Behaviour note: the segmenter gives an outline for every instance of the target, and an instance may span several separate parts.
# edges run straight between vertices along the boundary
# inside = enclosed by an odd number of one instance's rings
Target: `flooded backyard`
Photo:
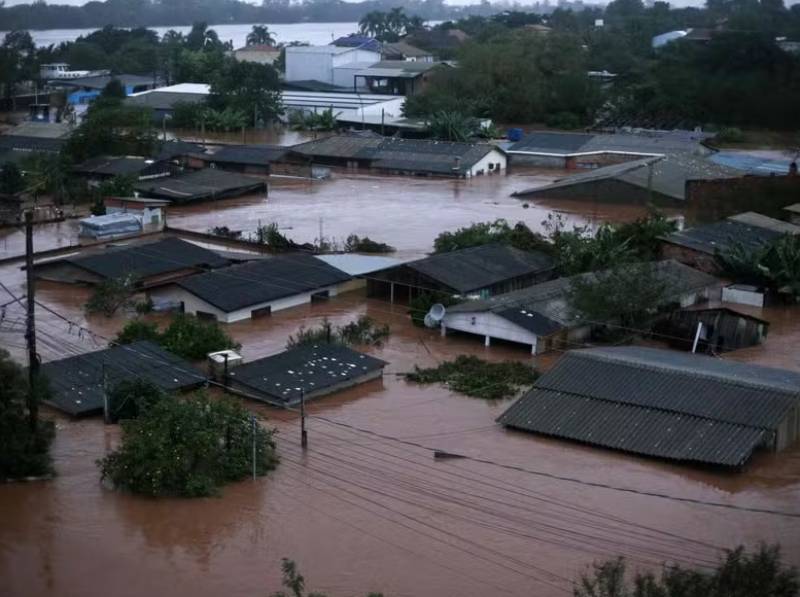
[[[748,511],[754,509],[800,513],[800,446],[778,454],[759,454],[741,474],[668,464],[503,429],[494,422],[511,401],[488,402],[459,395],[442,386],[409,384],[398,374],[467,353],[492,360],[521,359],[547,369],[559,353],[531,359],[528,349],[500,344],[485,349],[480,339],[412,327],[404,306],[367,298],[359,290],[330,300],[227,326],[248,360],[279,352],[300,325],[312,326],[327,318],[338,325],[365,314],[392,327],[385,345],[366,351],[388,362],[383,378],[310,403],[309,450],[300,450],[298,418],[292,413],[247,403],[277,429],[281,465],[266,477],[229,485],[219,497],[194,500],[143,499],[103,488],[95,462],[118,444],[119,430],[97,418],[74,421],[49,412],[57,421],[54,481],[0,485],[0,594],[13,596],[190,595],[194,597],[267,595],[279,589],[281,557],[296,559],[310,589],[336,597],[381,592],[387,597],[418,597],[507,595],[553,597],[571,594],[571,582],[594,561],[625,555],[634,567],[656,568],[664,561],[703,566],[714,566],[725,547],[779,542],[789,563],[800,566],[800,518]],[[339,175],[327,182],[272,181],[269,198],[251,197],[170,210],[169,225],[199,231],[222,225],[252,233],[258,225],[274,221],[296,242],[311,242],[321,235],[339,240],[353,233],[396,246],[401,257],[428,253],[438,232],[497,218],[524,221],[537,231],[553,206],[531,202],[527,210],[510,192],[550,182],[559,172],[533,173],[462,181]],[[39,301],[97,334],[83,333],[46,310],[37,309],[41,355],[45,361],[99,348],[123,326],[126,317],[86,316],[82,309],[88,290],[43,282],[37,288]],[[798,309],[774,309],[760,314],[774,323],[765,344],[726,357],[800,370]],[[557,206],[569,221],[579,225],[631,219],[644,214],[640,207],[575,204]],[[21,309],[10,308],[0,328],[0,343],[22,361],[25,344],[19,331]],[[73,221],[38,228],[37,249],[65,246],[74,241]],[[17,296],[25,293],[19,263],[0,265],[0,280]],[[22,253],[21,235],[2,231],[0,245],[5,256]],[[471,459],[433,459],[433,449],[464,455]],[[0,288],[0,304],[10,300]]]

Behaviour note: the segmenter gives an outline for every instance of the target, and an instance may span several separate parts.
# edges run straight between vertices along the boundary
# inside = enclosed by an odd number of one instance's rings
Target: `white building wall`
[[[228,323],[249,319],[252,311],[268,307],[274,312],[293,307],[310,303],[312,295],[327,291],[331,297],[336,296],[340,290],[340,285],[334,285],[320,288],[299,294],[249,306],[245,308],[227,313],[199,298],[177,285],[171,285],[150,290],[150,297],[155,301],[183,303],[185,313],[196,315],[198,311],[213,314],[219,322]],[[343,289],[349,289],[345,281]]]
[[[722,292],[722,300],[725,302],[761,307],[765,307],[765,294],[756,290],[752,290],[730,287],[725,287]]]
[[[538,337],[533,333],[491,312],[484,312],[462,313],[447,313],[442,321],[445,330],[454,330],[525,344],[530,345],[534,353],[536,350]]]
[[[323,82],[333,84],[333,63],[331,54],[316,52],[308,52],[306,47],[287,47],[285,59],[286,63],[285,68],[285,80],[288,82],[295,81],[314,80]]]
[[[468,176],[475,176],[481,174],[487,174],[506,170],[507,164],[507,156],[502,152],[498,150],[492,150],[470,169]],[[492,170],[488,169],[490,164],[499,164],[499,170],[496,165]]]
[[[375,52],[363,49],[354,49],[349,52],[336,54],[332,58],[332,66],[337,67],[353,63],[368,63],[371,65],[378,63],[381,59],[381,55],[379,52]]]

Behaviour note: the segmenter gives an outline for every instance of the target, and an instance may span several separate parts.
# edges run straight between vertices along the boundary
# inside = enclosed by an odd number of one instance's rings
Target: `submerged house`
[[[174,203],[186,203],[200,201],[223,199],[258,193],[266,195],[267,191],[267,183],[262,179],[230,172],[224,172],[214,168],[207,168],[193,172],[184,173],[161,179],[143,181],[134,185],[134,189],[142,195],[153,198],[167,199]]]
[[[137,288],[146,289],[161,285],[192,274],[229,265],[231,262],[213,251],[180,239],[171,237],[153,242],[133,242],[94,250],[56,259],[38,262],[33,266],[36,278],[58,282],[94,285],[110,280],[131,277]]]
[[[366,68],[358,70],[354,75],[354,84],[356,88],[365,87],[370,93],[409,96],[420,94],[427,89],[436,76],[438,70],[450,68],[447,64],[428,61],[385,60]]]
[[[727,306],[717,306],[715,307],[698,307],[675,311],[659,330],[663,334],[670,337],[670,345],[676,348],[691,350],[694,338],[699,328],[697,352],[714,354],[762,344],[768,332],[769,322],[752,314]],[[682,342],[677,338],[683,338]]]
[[[273,256],[189,277],[154,290],[149,294],[154,301],[178,304],[184,312],[206,319],[229,323],[246,319],[268,316],[273,312],[327,298],[353,289],[351,276],[311,255],[298,253]]]
[[[285,407],[297,405],[302,399],[311,400],[382,377],[386,362],[341,345],[322,343],[301,345],[278,354],[240,365],[230,370],[227,386],[251,398],[257,399],[272,405]]]
[[[590,279],[596,274],[588,273],[548,281],[515,291],[479,300],[468,301],[447,308],[441,323],[442,336],[451,330],[483,336],[486,347],[490,345],[493,338],[531,346],[531,354],[539,354],[585,341],[600,323],[587,321],[571,308],[569,296],[573,283],[579,279]],[[722,283],[714,277],[674,261],[654,262],[654,274],[668,289],[664,298],[664,309],[672,304],[684,307],[714,298],[719,298]]]
[[[187,158],[187,165],[192,168],[204,168],[209,167],[232,172],[257,175],[269,175],[272,171],[272,165],[285,159],[289,149],[284,146],[261,144],[253,144],[251,145],[231,145],[225,146],[212,153],[192,153]]]
[[[498,422],[506,427],[641,455],[691,463],[742,468],[757,449],[780,451],[794,444],[800,435],[800,373],[729,361],[708,356],[637,346],[570,350],[546,373],[539,378],[532,389],[499,417]]]
[[[353,169],[373,170],[391,174],[426,175],[465,178],[505,171],[507,163],[505,153],[495,146],[483,143],[466,143],[407,139],[345,134],[320,139],[292,146],[289,159],[307,163]]]
[[[653,203],[665,205],[684,205],[691,198],[689,190],[694,181],[707,181],[740,177],[742,172],[715,163],[704,158],[685,153],[642,158],[588,170],[569,176],[547,185],[513,193],[515,197],[529,199],[560,199],[587,200],[612,203]]]
[[[555,267],[552,257],[540,252],[527,252],[506,245],[490,244],[438,254],[373,272],[367,278],[368,296],[388,296],[391,301],[400,298],[410,299],[417,295],[430,292],[453,296],[470,296],[487,297],[523,288],[551,278]]]
[[[162,178],[171,175],[175,170],[174,166],[167,161],[159,161],[143,157],[131,156],[99,156],[87,160],[72,169],[76,174],[88,180],[90,186],[96,186],[104,181],[119,177],[125,177],[140,181],[157,178]]]
[[[198,387],[207,379],[186,361],[148,341],[140,341],[41,364],[40,373],[47,378],[51,395],[45,403],[70,415],[77,416],[96,414],[103,411],[105,392],[123,381],[144,380],[167,392],[186,390]]]
[[[661,238],[661,251],[662,257],[676,260],[701,270],[709,272],[717,272],[719,268],[716,256],[727,252],[736,246],[748,251],[755,251],[786,234],[800,234],[800,226],[772,218],[753,212],[744,212],[713,223],[694,227],[674,232]]]

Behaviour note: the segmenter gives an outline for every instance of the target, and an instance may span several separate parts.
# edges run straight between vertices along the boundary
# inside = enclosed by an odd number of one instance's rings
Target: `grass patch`
[[[523,387],[533,385],[539,374],[531,367],[523,363],[514,361],[498,362],[488,362],[473,356],[460,355],[455,360],[442,363],[438,367],[422,369],[415,366],[414,371],[405,375],[407,380],[421,384],[444,383],[452,390],[469,396],[489,400],[495,400],[513,396]]]

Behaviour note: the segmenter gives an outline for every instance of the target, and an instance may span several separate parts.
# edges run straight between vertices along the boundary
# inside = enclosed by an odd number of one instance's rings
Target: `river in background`
[[[321,45],[328,44],[338,37],[345,36],[358,30],[358,24],[354,22],[342,22],[322,23],[310,22],[306,23],[272,24],[265,23],[278,43],[286,43],[294,41],[304,42],[313,45]],[[85,29],[67,29],[31,30],[30,32],[37,46],[57,45],[63,42],[73,41],[79,37],[87,35],[98,29],[87,28]],[[251,30],[253,24],[211,24],[210,27],[216,31],[222,41],[231,41],[235,49],[245,45],[246,36]],[[162,26],[147,28],[155,31],[161,36],[169,30],[173,30],[186,34],[191,30],[191,26]],[[0,32],[0,41],[6,33]],[[432,21],[428,23],[437,25],[438,21]]]

